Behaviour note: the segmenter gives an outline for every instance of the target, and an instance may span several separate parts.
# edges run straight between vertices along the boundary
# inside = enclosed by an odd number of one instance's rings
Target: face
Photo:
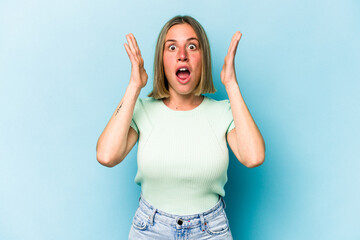
[[[192,27],[188,24],[178,24],[171,27],[166,35],[163,55],[164,69],[166,78],[169,84],[169,89],[170,95],[174,94],[187,95],[191,94],[200,81],[202,68],[202,54],[197,36]]]

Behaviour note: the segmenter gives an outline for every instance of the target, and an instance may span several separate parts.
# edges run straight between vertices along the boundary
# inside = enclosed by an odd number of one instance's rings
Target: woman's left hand
[[[224,60],[224,64],[221,73],[221,80],[225,87],[230,84],[235,83],[237,84],[234,62],[236,52],[238,44],[241,38],[242,34],[239,30],[233,36],[229,47],[228,52]]]

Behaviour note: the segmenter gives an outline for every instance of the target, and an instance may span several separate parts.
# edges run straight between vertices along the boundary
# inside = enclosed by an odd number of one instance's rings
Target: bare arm
[[[126,35],[128,44],[125,43],[124,46],[131,62],[132,68],[130,80],[129,84],[122,99],[98,140],[96,148],[97,154],[97,160],[104,166],[112,167],[120,163],[130,151],[135,144],[138,138],[138,134],[130,126],[131,121],[136,101],[142,88],[146,85],[148,76],[144,68],[144,63],[138,46],[135,37],[131,34]]]
[[[230,147],[239,161],[247,167],[255,167],[260,165],[264,162],[265,154],[265,144],[261,134],[252,117],[243,99],[237,82],[234,65],[234,59],[238,44],[242,35],[240,32],[236,32],[233,37],[229,48],[227,56],[226,55],[221,75],[222,82],[225,86],[229,98],[234,121],[236,127],[228,133],[227,138]]]

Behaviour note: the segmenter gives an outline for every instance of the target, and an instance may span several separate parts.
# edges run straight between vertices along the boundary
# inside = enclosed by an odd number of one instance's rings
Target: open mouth
[[[176,73],[176,75],[180,80],[185,81],[190,77],[190,70],[189,72],[188,68],[184,67],[180,68],[179,68]]]

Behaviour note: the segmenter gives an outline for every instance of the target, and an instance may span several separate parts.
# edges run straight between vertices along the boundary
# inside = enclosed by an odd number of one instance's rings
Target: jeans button
[[[183,223],[183,220],[181,219],[180,219],[176,222],[180,225],[184,224]]]

